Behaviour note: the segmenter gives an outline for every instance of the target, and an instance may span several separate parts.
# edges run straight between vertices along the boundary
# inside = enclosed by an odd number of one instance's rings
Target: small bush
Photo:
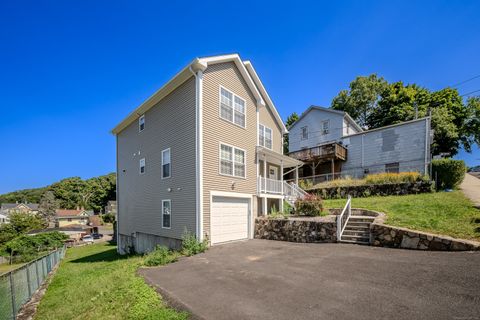
[[[312,180],[306,179],[301,179],[303,180],[299,180],[299,187],[305,190],[307,190],[313,187],[313,183]]]
[[[457,188],[464,178],[467,169],[465,164],[463,160],[444,159],[432,160],[432,168],[433,178],[436,179],[437,189],[452,189]]]
[[[187,231],[185,231],[182,237],[182,254],[186,255],[187,256],[191,256],[196,254],[205,252],[208,248],[208,239],[205,238],[202,242],[198,241],[195,235]]]
[[[304,199],[298,200],[295,205],[296,205],[296,211],[299,215],[310,216],[324,216],[328,214],[323,207],[323,202],[321,198],[315,195],[311,194],[307,194]]]
[[[420,173],[416,172],[402,172],[400,173],[385,173],[371,174],[366,176],[365,179],[366,184],[377,184],[398,183],[412,183],[417,181],[421,179]]]
[[[166,247],[162,246],[157,246],[154,251],[153,251],[145,256],[144,263],[145,266],[155,266],[164,265],[178,260],[178,253],[171,251]]]

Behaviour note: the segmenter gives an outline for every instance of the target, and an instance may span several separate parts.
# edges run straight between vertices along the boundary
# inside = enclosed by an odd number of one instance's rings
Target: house
[[[385,172],[396,172],[415,171],[424,174],[429,173],[429,165],[431,160],[430,149],[432,134],[429,117],[409,121],[371,130],[363,130],[346,112],[315,106],[310,106],[289,129],[289,156],[304,162],[306,164],[298,171],[301,178],[317,183],[324,181],[347,176],[360,178],[367,174]]]
[[[62,227],[72,225],[87,225],[89,221],[89,217],[94,214],[92,213],[94,212],[81,209],[72,210],[68,209],[56,209],[55,222],[56,227]]]
[[[116,215],[117,211],[117,202],[115,200],[111,200],[109,201],[108,202],[106,207],[105,205],[104,213],[107,214],[111,214]]]
[[[35,235],[48,232],[52,232],[57,231],[66,234],[71,239],[75,241],[75,242],[79,242],[84,235],[91,234],[96,232],[94,228],[90,226],[81,224],[72,224],[61,227],[50,228],[33,230],[27,233],[29,235]]]
[[[35,203],[20,203],[16,202],[18,203],[2,203],[0,207],[0,214],[8,216],[12,213],[14,212],[27,213],[34,214],[38,213],[39,204]]]
[[[206,238],[211,245],[237,240],[251,238],[255,216],[266,214],[272,210],[282,210],[284,200],[292,201],[302,193],[297,185],[284,183],[283,178],[285,171],[296,171],[302,162],[283,154],[282,137],[288,132],[251,62],[242,60],[236,53],[195,59],[137,108],[112,130],[117,142],[117,159],[118,251],[123,254],[132,248],[138,252],[145,252],[153,249],[157,244],[179,248],[183,234],[187,229],[201,241]]]
[[[0,214],[0,225],[5,224],[10,222],[10,220],[8,216],[4,214]]]

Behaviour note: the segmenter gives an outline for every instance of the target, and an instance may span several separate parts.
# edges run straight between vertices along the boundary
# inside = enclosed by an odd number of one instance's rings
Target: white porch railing
[[[284,181],[284,195],[289,198],[293,198],[296,199],[300,198],[300,199],[304,198],[307,193],[297,185],[293,183],[292,182],[288,183]]]
[[[351,213],[351,196],[348,196],[348,199],[346,204],[341,213],[337,218],[337,241],[341,241],[341,237],[350,217]]]
[[[282,188],[282,181],[280,180],[271,179],[262,177],[258,177],[257,179],[257,183],[258,187],[260,193],[281,194],[283,193]]]

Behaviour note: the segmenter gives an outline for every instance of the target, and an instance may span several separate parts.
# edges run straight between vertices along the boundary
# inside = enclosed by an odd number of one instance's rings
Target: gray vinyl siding
[[[256,165],[255,161],[257,138],[256,100],[234,63],[233,62],[216,64],[208,67],[204,73],[203,90],[203,207],[204,234],[210,235],[210,192],[215,191],[256,194]],[[221,142],[246,150],[246,178],[241,178],[219,175],[219,146]],[[220,85],[242,98],[246,101],[246,129],[238,126],[220,118],[219,111],[219,89]],[[255,211],[255,201],[251,204]],[[236,183],[233,187],[232,182]]]
[[[362,177],[364,169],[369,169],[369,173],[382,172],[385,170],[385,164],[398,162],[400,165],[400,171],[418,171],[424,173],[425,169],[425,154],[427,153],[427,164],[430,160],[429,151],[430,146],[428,133],[429,123],[428,118],[417,121],[403,124],[349,136],[343,138],[343,143],[347,148],[347,160],[342,165],[342,172]],[[363,138],[363,152],[362,149],[362,136]],[[427,152],[425,148],[427,143]]]
[[[343,136],[344,118],[343,114],[337,114],[332,112],[315,109],[311,109],[309,113],[298,121],[293,128],[289,129],[289,152],[297,151],[306,148],[310,148],[325,143],[333,141],[338,141]],[[322,134],[322,122],[329,120],[329,134]],[[302,141],[302,127],[306,126],[308,127],[308,139]]]
[[[195,207],[195,78],[191,77],[152,108],[145,113],[145,129],[139,133],[138,121],[135,121],[118,134],[117,141],[118,203],[119,233],[129,236],[133,233],[138,233],[180,239],[185,228],[195,233],[196,212]],[[171,178],[161,179],[161,150],[171,148]],[[162,202],[166,199],[171,199],[171,229],[162,229]],[[142,157],[146,159],[146,170],[144,175],[139,175],[139,161]]]

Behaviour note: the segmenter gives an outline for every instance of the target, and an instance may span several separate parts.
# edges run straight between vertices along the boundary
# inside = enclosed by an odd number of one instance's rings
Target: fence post
[[[17,310],[16,311],[15,292],[13,276],[13,272],[10,272],[9,276],[11,293],[12,305],[13,317],[11,318],[15,319],[16,318],[16,314]]]
[[[31,278],[30,280],[29,264],[27,264],[27,266],[25,268],[27,276],[27,285],[29,297],[31,297],[32,293],[32,291],[30,282]]]
[[[38,266],[39,259],[38,258],[35,262],[35,267],[36,271],[37,279],[38,288],[40,288],[41,283],[40,280]]]

